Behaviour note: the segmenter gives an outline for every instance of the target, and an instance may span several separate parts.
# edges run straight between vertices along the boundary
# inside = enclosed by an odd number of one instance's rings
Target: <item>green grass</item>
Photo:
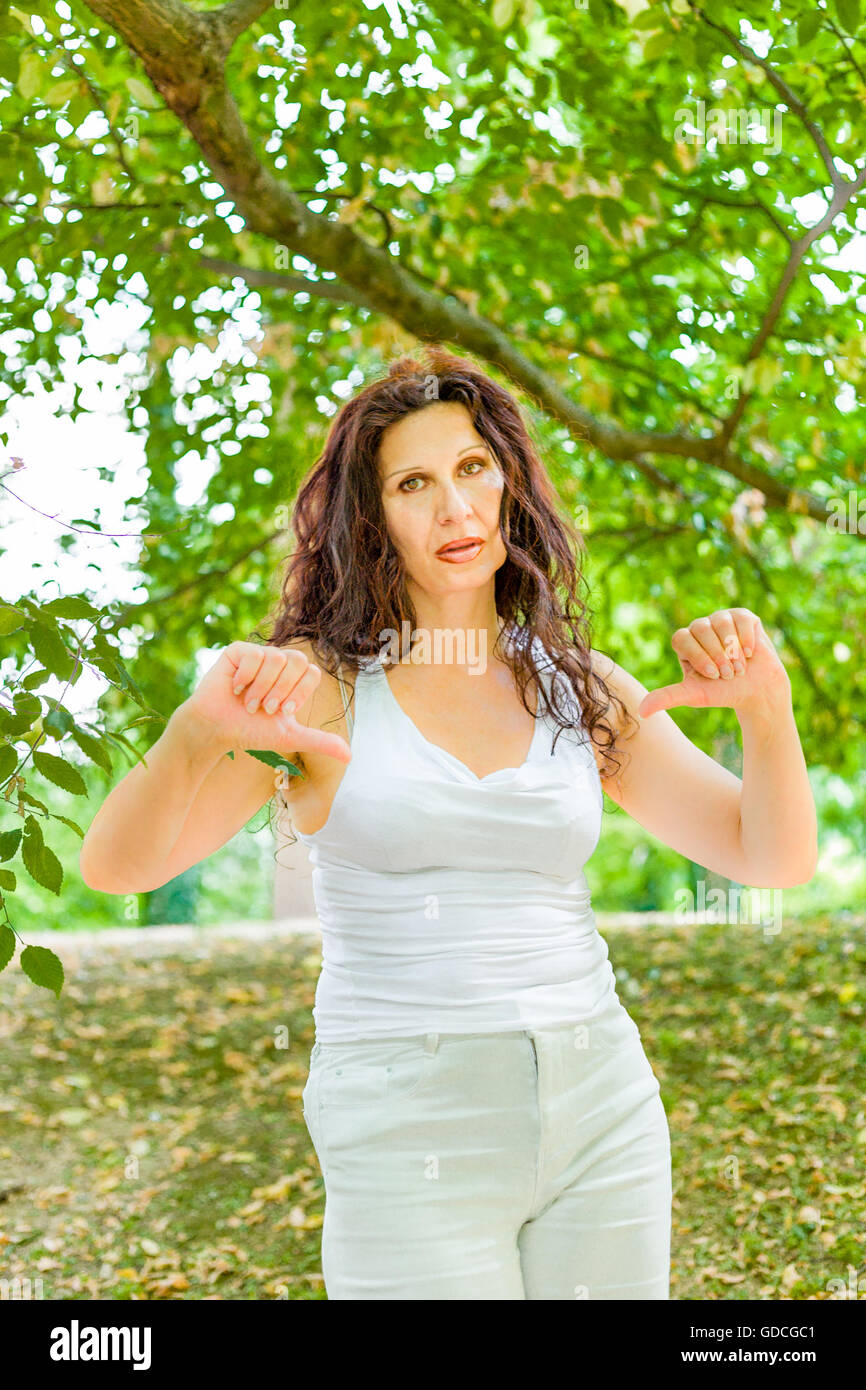
[[[51,1299],[323,1299],[319,1249],[324,1187],[300,1108],[312,1035],[311,1006],[320,959],[308,940],[285,937],[258,943],[213,939],[206,959],[194,948],[137,960],[113,947],[69,970],[60,1000],[30,984],[14,961],[0,977],[3,1026],[0,1070],[0,1278],[42,1279],[42,1296]],[[675,1299],[826,1299],[866,1266],[863,1220],[866,1117],[864,1110],[864,929],[822,917],[807,924],[787,922],[776,937],[750,926],[652,927],[606,932],[621,997],[641,1029],[645,1049],[661,1084],[672,1136],[674,1193],[671,1296]]]

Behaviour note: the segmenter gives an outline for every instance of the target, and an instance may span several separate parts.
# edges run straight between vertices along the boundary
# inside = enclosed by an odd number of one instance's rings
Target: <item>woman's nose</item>
[[[472,510],[470,499],[466,493],[453,482],[443,487],[438,496],[437,503],[437,513],[439,520],[446,521],[465,518]]]

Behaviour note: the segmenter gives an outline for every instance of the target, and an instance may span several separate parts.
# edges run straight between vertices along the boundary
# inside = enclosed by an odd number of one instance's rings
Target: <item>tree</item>
[[[144,324],[128,345],[140,364],[126,373],[129,428],[145,440],[149,485],[128,504],[144,538],[139,565],[148,600],[99,609],[89,630],[36,594],[15,603],[8,652],[57,674],[76,649],[112,682],[86,744],[22,674],[13,709],[0,712],[4,777],[17,776],[21,738],[36,728],[89,756],[126,737],[129,714],[159,720],[188,693],[192,654],[243,635],[259,623],[285,549],[290,502],[340,401],[397,350],[434,338],[467,352],[515,388],[533,422],[564,504],[585,529],[600,621],[613,629],[610,649],[638,674],[663,660],[671,630],[728,600],[757,609],[790,669],[804,719],[806,755],[850,777],[862,770],[865,492],[858,424],[863,352],[861,276],[850,264],[866,177],[860,118],[865,93],[859,0],[765,8],[754,3],[532,0],[430,0],[426,5],[232,0],[215,8],[170,0],[59,0],[0,20],[4,182],[1,231],[8,289],[2,323],[18,344],[3,368],[5,394],[27,391],[28,373],[61,374],[70,341],[84,351],[88,299],[141,304]],[[178,480],[189,457],[204,458],[213,474],[195,506],[178,503]],[[20,802],[33,865],[40,807]],[[639,630],[624,630],[618,605],[643,604]],[[135,683],[118,656],[121,638],[136,643]],[[721,725],[704,717],[691,735],[712,739]]]

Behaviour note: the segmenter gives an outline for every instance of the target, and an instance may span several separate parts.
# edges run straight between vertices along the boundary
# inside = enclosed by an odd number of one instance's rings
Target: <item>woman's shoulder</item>
[[[603,681],[609,693],[625,707],[628,719],[624,719],[620,710],[614,705],[609,708],[609,717],[613,720],[617,737],[627,724],[626,733],[635,726],[630,721],[635,720],[640,724],[637,708],[647,693],[647,689],[640,680],[606,654],[594,649],[590,649],[590,663],[593,674]]]
[[[590,648],[590,662],[594,674],[599,675],[607,684],[615,684],[626,690],[633,684],[640,685],[640,681],[608,655],[596,649]]]
[[[606,654],[597,649],[590,648],[590,662],[593,673],[608,683],[612,677],[616,679],[616,673],[622,669]]]

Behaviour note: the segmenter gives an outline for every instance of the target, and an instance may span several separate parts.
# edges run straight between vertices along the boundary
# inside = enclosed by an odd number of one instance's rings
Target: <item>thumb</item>
[[[349,743],[342,737],[335,733],[322,731],[318,729],[303,726],[303,735],[299,740],[296,736],[294,742],[300,752],[307,751],[333,757],[345,763],[349,762],[352,755]]]
[[[637,706],[637,713],[642,718],[646,718],[657,712],[690,703],[687,697],[685,682],[680,682],[659,688],[647,693]]]

